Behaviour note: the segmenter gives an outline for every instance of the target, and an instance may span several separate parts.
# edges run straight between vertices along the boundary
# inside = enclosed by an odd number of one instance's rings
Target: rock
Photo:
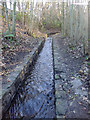
[[[61,116],[57,115],[56,118],[65,118],[65,116],[63,115],[59,115]]]
[[[80,70],[79,73],[82,74],[84,73],[83,70]]]
[[[68,108],[68,105],[66,100],[58,99],[56,101],[56,114],[59,115],[65,115],[66,112]]]
[[[81,80],[77,78],[72,81],[73,88],[77,89],[78,88],[82,85]]]
[[[60,80],[55,80],[55,89],[58,90],[63,90],[62,87],[62,81]]]
[[[66,91],[56,91],[55,96],[56,98],[60,98],[65,99],[67,98],[67,96],[65,92]]]
[[[62,73],[60,74],[61,78],[66,80],[66,74],[64,73]]]

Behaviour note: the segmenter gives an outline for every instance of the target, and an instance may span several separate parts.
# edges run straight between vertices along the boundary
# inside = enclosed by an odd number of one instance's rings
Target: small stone
[[[59,98],[66,99],[67,97],[67,96],[65,92],[66,91],[56,91],[55,96],[57,97],[55,98]]]
[[[83,88],[82,86],[82,90],[85,90],[84,86]]]
[[[79,73],[82,74],[83,74],[83,70],[80,70]]]
[[[66,79],[66,74],[64,73],[62,73],[60,74],[61,78]]]
[[[71,79],[75,79],[75,77],[71,77]]]
[[[84,96],[83,99],[84,100],[86,101],[88,98]]]
[[[73,113],[76,113],[76,111],[73,111]]]
[[[63,115],[58,115],[55,117],[60,118],[65,118],[65,116]]]
[[[56,101],[56,114],[59,115],[65,115],[66,112],[68,108],[68,105],[66,100],[58,99]]]

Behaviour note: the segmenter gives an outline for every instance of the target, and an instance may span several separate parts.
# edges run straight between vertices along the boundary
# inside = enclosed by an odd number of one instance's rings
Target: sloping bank
[[[43,37],[42,42],[41,40],[29,55],[25,56],[23,63],[19,65],[15,68],[14,72],[13,72],[9,75],[8,80],[10,80],[10,81],[6,88],[5,87],[3,92],[2,90],[2,97],[0,94],[0,102],[1,100],[0,104],[2,101],[2,113],[4,114],[7,110],[10,105],[10,104],[14,97],[19,87],[22,86],[23,81],[24,83],[25,78],[28,74],[31,69],[32,71],[32,67],[33,67],[36,60],[38,56],[38,55],[42,49],[44,45],[45,40]]]

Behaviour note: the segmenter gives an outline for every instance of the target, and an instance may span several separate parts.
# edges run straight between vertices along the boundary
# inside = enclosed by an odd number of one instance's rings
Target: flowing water
[[[48,37],[44,45],[44,47],[39,55],[39,56],[33,69],[30,73],[30,74],[25,81],[25,82],[21,88],[19,89],[17,94],[12,102],[12,103],[5,116],[6,117],[10,119],[21,118],[25,119],[25,120],[29,118],[29,119],[38,118],[55,118],[55,103],[54,88],[53,71],[53,65],[52,48],[52,38],[50,38]]]

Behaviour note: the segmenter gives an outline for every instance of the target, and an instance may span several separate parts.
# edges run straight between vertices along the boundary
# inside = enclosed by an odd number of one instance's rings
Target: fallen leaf
[[[73,112],[74,113],[76,113],[75,109]]]
[[[88,98],[84,96],[83,99],[83,100],[87,101],[85,100],[88,100]]]
[[[82,86],[82,90],[85,90],[84,86],[83,88]]]

